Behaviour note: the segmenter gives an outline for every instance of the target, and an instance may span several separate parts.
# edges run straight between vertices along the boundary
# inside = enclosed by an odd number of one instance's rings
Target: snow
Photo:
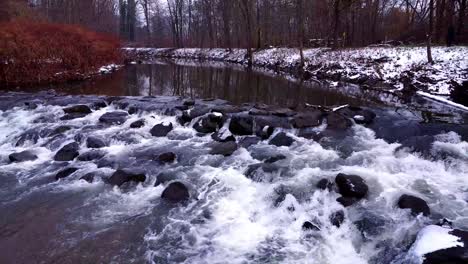
[[[110,64],[108,65],[102,66],[98,71],[99,73],[104,74],[110,73],[115,71],[116,70],[122,66],[115,64]]]
[[[429,225],[421,230],[418,234],[416,241],[411,248],[410,251],[417,256],[422,257],[426,254],[440,250],[455,247],[463,247],[465,243],[459,241],[459,237],[449,234],[453,230],[439,226],[433,225]]]
[[[417,94],[435,100],[458,108],[463,109],[468,111],[468,107],[461,104],[456,103],[449,100],[441,96],[435,95],[428,93],[420,91],[418,91]]]

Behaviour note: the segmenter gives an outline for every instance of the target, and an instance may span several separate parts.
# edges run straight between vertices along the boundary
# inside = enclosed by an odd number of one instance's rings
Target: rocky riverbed
[[[437,122],[415,116],[408,109],[370,108],[359,106],[320,107],[303,104],[292,109],[259,104],[234,105],[220,99],[196,100],[167,96],[125,97],[90,96],[66,96],[50,92],[32,93],[0,93],[0,209],[0,247],[5,251],[0,257],[1,263],[44,263],[110,262],[125,263],[330,263],[439,263],[450,260],[454,263],[466,263],[468,259],[468,189],[468,129],[466,113],[461,112],[449,122]]]

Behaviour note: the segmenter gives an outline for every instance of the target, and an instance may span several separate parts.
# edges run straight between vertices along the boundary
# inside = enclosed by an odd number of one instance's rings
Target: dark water
[[[362,104],[372,98],[351,97],[345,93],[350,89],[358,89],[354,87],[344,87],[340,89],[329,89],[333,87],[313,83],[303,83],[299,81],[293,82],[283,77],[279,77],[274,74],[245,69],[241,67],[222,63],[198,63],[190,61],[160,61],[150,64],[130,65],[114,73],[102,76],[91,81],[82,82],[74,84],[46,86],[39,89],[51,89],[73,95],[88,94],[115,96],[140,96],[157,95],[180,96],[192,98],[214,98],[223,99],[235,104],[258,102],[271,105],[294,106],[305,103],[321,105]],[[36,91],[35,87],[26,91]]]

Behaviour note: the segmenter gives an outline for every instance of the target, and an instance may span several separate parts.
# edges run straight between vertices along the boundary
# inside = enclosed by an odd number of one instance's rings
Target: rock
[[[95,110],[101,109],[107,107],[107,103],[103,100],[99,100],[101,101],[96,101],[91,104],[91,108]]]
[[[298,114],[292,119],[292,124],[294,128],[303,128],[314,127],[320,125],[322,120],[323,115],[322,112],[317,110],[317,111]]]
[[[267,158],[264,162],[267,163],[272,163],[277,162],[277,161],[286,159],[286,156],[280,154],[278,155]]]
[[[130,124],[130,128],[140,128],[144,126],[145,126],[145,120],[143,119],[139,119],[141,120],[134,121],[134,122]]]
[[[229,129],[233,135],[249,135],[253,134],[253,118],[249,116],[233,116],[231,119],[229,126]]]
[[[87,117],[87,114],[81,113],[70,113],[72,114],[67,114],[61,117],[60,120],[71,120],[85,117],[86,115]]]
[[[71,126],[63,125],[64,126],[60,126],[54,129],[49,135],[49,136],[53,136],[58,134],[62,134],[67,131],[71,130],[72,128]]]
[[[36,155],[29,151],[21,151],[23,152],[14,153],[10,154],[9,157],[10,162],[17,162],[32,161],[37,159],[38,158]]]
[[[352,124],[351,120],[350,120],[344,116],[336,112],[332,112],[327,114],[327,128],[334,129],[343,130],[341,129],[346,129],[352,126]]]
[[[127,112],[123,111],[115,111],[113,112],[108,112],[102,115],[99,119],[100,122],[103,123],[111,125],[118,125],[122,124],[127,120],[128,114]]]
[[[377,115],[373,112],[369,110],[354,106],[347,106],[349,107],[344,107],[336,111],[339,113],[344,116],[348,118],[352,118],[356,123],[361,124],[368,124],[372,123],[376,116]]]
[[[423,264],[464,264],[468,263],[468,231],[447,228],[434,225],[429,225],[420,230],[414,243],[410,248],[409,252],[423,259]]]
[[[270,137],[274,132],[275,128],[270,126],[265,126],[260,129],[256,131],[256,135],[263,139],[264,140],[270,138]]]
[[[56,161],[70,161],[76,158],[79,154],[79,145],[75,142],[67,144],[63,147],[55,154],[54,159]]]
[[[282,146],[291,146],[295,141],[293,138],[289,137],[286,133],[282,132],[281,132],[277,134],[269,141],[270,146],[271,145],[274,145],[279,147]]]
[[[365,181],[360,176],[354,175],[348,175],[341,173],[340,173],[336,176],[335,181],[336,185],[337,184],[339,192],[342,196],[360,199],[364,198],[367,194],[368,190],[368,187]]]
[[[214,141],[221,142],[226,142],[231,141],[235,142],[236,140],[234,136],[230,134],[226,133],[224,133],[216,132],[212,134],[211,137]]]
[[[326,179],[321,179],[316,185],[317,188],[323,190],[327,190],[325,189],[331,190],[333,186],[333,184],[330,180]]]
[[[278,109],[273,109],[271,112],[272,115],[282,117],[288,117],[296,115],[297,113],[292,110],[288,108],[276,108]]]
[[[398,207],[402,209],[410,209],[412,214],[416,216],[417,215],[422,213],[424,216],[428,216],[430,213],[430,209],[426,202],[422,199],[414,196],[404,194],[399,198],[398,203]]]
[[[171,202],[176,203],[184,201],[189,199],[190,195],[188,189],[183,183],[179,182],[172,182],[165,188],[161,196],[164,199]]]
[[[158,161],[162,162],[163,163],[171,163],[175,161],[176,159],[176,154],[172,152],[165,152],[167,153],[163,153],[158,156]]]
[[[309,221],[305,221],[302,226],[302,230],[307,231],[307,230],[320,231],[320,228],[314,224]]]
[[[132,171],[128,170],[122,170],[118,169],[120,170],[115,171],[111,177],[107,180],[108,183],[114,186],[120,186],[127,182],[143,182],[147,179],[146,178],[145,174]]]
[[[91,161],[95,160],[100,159],[105,156],[105,153],[103,151],[95,150],[90,150],[92,151],[88,151],[79,155],[77,158],[80,161]]]
[[[195,123],[193,127],[197,132],[202,133],[213,133],[217,131],[218,129],[222,127],[223,123],[223,115],[220,113],[211,113],[206,116],[202,117],[199,121]]]
[[[160,172],[156,177],[156,181],[154,186],[156,187],[167,182],[169,182],[175,180],[177,177],[177,173],[175,172]]]
[[[173,128],[173,127],[172,123],[167,124],[161,123],[156,125],[150,130],[151,135],[155,137],[165,137]]]
[[[462,85],[457,84],[459,83],[453,82],[452,81],[453,90],[452,88],[451,94],[451,98],[454,102],[467,106],[468,104],[468,80],[464,81],[463,81]]]
[[[15,145],[16,147],[21,146],[23,146],[27,141],[31,142],[35,144],[39,140],[40,136],[39,132],[36,131],[32,129],[26,131],[18,137],[18,139]]]
[[[343,205],[345,207],[346,207],[350,206],[359,201],[359,199],[358,198],[350,197],[342,197],[344,196],[337,198],[336,201]]]
[[[86,145],[88,148],[102,148],[107,146],[107,145],[104,140],[98,137],[92,136],[90,136],[87,138]]]
[[[255,136],[250,136],[252,137],[246,137],[240,140],[239,145],[240,146],[244,148],[249,148],[250,146],[258,144],[261,140],[260,138]]]
[[[94,181],[94,177],[95,177],[94,173],[89,173],[85,175],[80,178],[80,180],[83,180],[89,183],[95,182]]]
[[[183,101],[183,105],[186,106],[194,106],[195,104],[195,100],[191,99],[187,99]]]
[[[78,170],[79,169],[75,168],[71,167],[72,168],[67,168],[61,171],[56,174],[55,179],[57,180],[65,178],[69,176]]]
[[[212,145],[210,153],[212,155],[218,155],[229,156],[231,155],[237,150],[238,146],[236,142],[230,141],[226,141],[228,142],[216,142],[213,144]]]
[[[344,212],[342,209],[331,214],[329,218],[332,225],[337,226],[335,227],[340,227],[341,225],[344,221]]]
[[[89,106],[85,105],[74,105],[76,106],[71,106],[63,109],[64,112],[68,114],[76,114],[74,113],[87,114],[85,115],[92,113],[92,112]]]
[[[270,112],[266,111],[268,110],[262,109],[253,108],[249,110],[249,115],[257,116],[260,115],[270,115]]]

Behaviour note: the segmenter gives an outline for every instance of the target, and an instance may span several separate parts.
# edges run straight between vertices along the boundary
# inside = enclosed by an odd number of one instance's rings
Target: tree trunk
[[[434,8],[433,1],[435,0],[430,0],[429,7],[429,27],[427,31],[427,56],[428,62],[432,64],[433,62],[432,54],[431,49],[432,34],[433,22],[433,6]]]

